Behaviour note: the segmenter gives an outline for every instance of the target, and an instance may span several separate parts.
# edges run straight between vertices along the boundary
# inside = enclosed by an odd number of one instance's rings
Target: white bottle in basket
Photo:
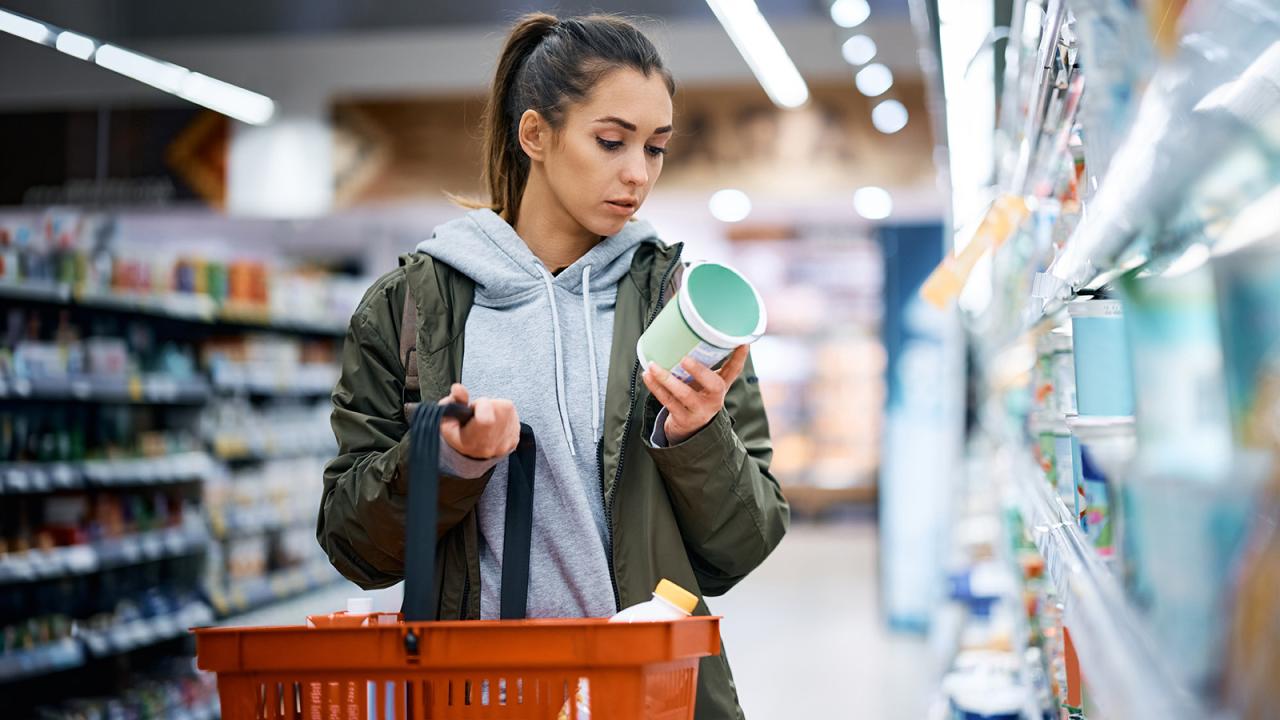
[[[609,621],[625,623],[675,620],[690,617],[696,608],[698,601],[697,597],[669,580],[664,579],[659,582],[650,600],[630,607],[613,616]]]
[[[697,597],[669,580],[663,579],[659,583],[650,600],[630,607],[613,616],[609,622],[616,623],[652,622],[677,620],[690,617],[696,608],[698,601]],[[574,698],[567,700],[556,720],[569,720],[569,702],[576,704],[578,720],[591,720],[590,697],[590,686],[587,678],[580,678]]]

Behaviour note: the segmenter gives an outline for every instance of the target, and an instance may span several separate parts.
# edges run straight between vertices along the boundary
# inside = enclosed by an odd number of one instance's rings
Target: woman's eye
[[[608,151],[613,151],[622,147],[623,143],[620,141],[612,141],[601,138],[597,138],[597,142],[605,149]]]
[[[666,154],[668,152],[665,148],[654,146],[647,146],[646,149],[649,154],[654,157],[660,157]]]

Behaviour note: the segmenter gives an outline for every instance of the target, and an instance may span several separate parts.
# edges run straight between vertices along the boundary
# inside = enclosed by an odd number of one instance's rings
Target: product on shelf
[[[330,340],[303,340],[299,338],[249,334],[211,339],[201,345],[202,364],[209,370],[215,388],[264,393],[325,394],[332,390],[338,375],[337,342]]]
[[[1069,303],[1068,310],[1071,318],[1077,409],[1079,415],[1111,417],[1132,416],[1134,404],[1128,346],[1125,335],[1122,304],[1119,300],[1101,299],[1086,299]]]
[[[258,458],[263,459],[332,454],[336,449],[335,440],[328,424],[331,406],[327,399],[308,404],[287,404],[258,408],[243,398],[225,398],[210,404],[202,421],[202,432],[218,457],[229,460]]]
[[[332,328],[339,325],[334,318],[348,318],[367,282],[349,282],[329,273],[303,267],[297,269],[284,260],[249,257],[226,259],[219,247],[211,254],[193,250],[156,250],[155,245],[123,237],[117,217],[51,211],[38,223],[14,223],[0,226],[0,284],[59,292],[63,290],[84,302],[129,303],[185,317],[211,319],[217,314],[232,321],[302,323]]]
[[[325,454],[317,454],[251,463],[212,477],[205,485],[204,503],[211,532],[216,541],[211,545],[204,581],[216,608],[223,614],[244,609],[308,589],[322,580],[337,578],[314,538],[315,517],[321,492]]]
[[[187,430],[162,428],[162,417],[148,408],[113,405],[64,407],[39,405],[15,406],[0,416],[0,467],[19,464],[26,466],[38,463],[89,463],[144,458],[161,458],[193,453],[204,449],[196,434]]]
[[[173,342],[157,340],[151,327],[142,322],[121,323],[109,318],[96,318],[87,328],[76,324],[66,309],[51,313],[37,309],[14,307],[7,312],[5,334],[0,340],[0,385],[17,387],[23,384],[40,383],[62,388],[68,398],[92,398],[96,386],[118,387],[142,399],[143,380],[162,379],[168,383],[199,383],[192,347]]]
[[[1222,472],[1230,461],[1231,443],[1225,375],[1212,273],[1206,265],[1184,270],[1176,263],[1164,273],[1139,277],[1137,273],[1126,274],[1121,283],[1135,382],[1139,437],[1142,447],[1141,463],[1148,472],[1178,475],[1185,480],[1218,483],[1229,481]],[[1195,245],[1181,256],[1185,260],[1202,263],[1209,251],[1202,245]]]

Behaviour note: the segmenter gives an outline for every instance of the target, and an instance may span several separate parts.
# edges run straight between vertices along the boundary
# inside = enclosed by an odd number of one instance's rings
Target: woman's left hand
[[[645,385],[668,412],[664,427],[668,445],[680,444],[708,425],[724,406],[725,397],[730,387],[743,370],[748,354],[748,347],[744,345],[737,348],[717,372],[687,357],[682,362],[682,366],[692,377],[693,383],[687,384],[653,362],[642,375]]]

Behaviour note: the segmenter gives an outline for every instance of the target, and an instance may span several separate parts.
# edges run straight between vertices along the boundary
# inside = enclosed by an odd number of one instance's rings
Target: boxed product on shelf
[[[257,408],[243,397],[221,398],[210,404],[202,418],[202,433],[219,459],[232,460],[257,458],[262,459],[332,453],[336,451],[336,442],[327,421],[332,408],[327,399],[308,403],[278,405],[265,408]]]
[[[202,365],[209,370],[215,388],[264,393],[324,394],[332,390],[339,373],[337,342],[332,340],[314,340],[257,334],[213,338],[201,344]]]
[[[304,457],[266,462],[219,475],[204,484],[204,499],[212,530],[217,537],[229,537],[302,526],[313,527],[322,489],[323,468],[326,458],[319,456]]]

